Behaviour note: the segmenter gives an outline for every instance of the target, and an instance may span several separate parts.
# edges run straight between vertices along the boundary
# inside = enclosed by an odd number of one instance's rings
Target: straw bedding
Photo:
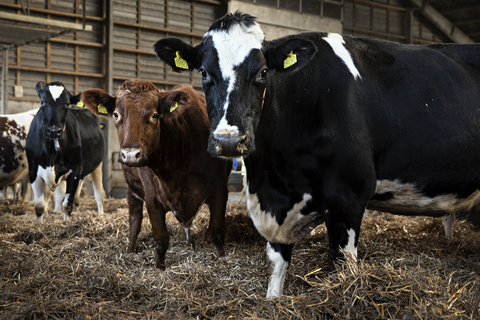
[[[374,213],[363,219],[358,264],[348,260],[334,273],[327,272],[328,243],[324,224],[318,227],[296,246],[286,281],[284,297],[270,300],[265,298],[269,269],[265,256],[266,242],[253,227],[244,205],[229,204],[227,210],[227,225],[226,258],[217,259],[213,245],[205,234],[208,224],[208,208],[202,207],[194,223],[195,250],[185,242],[182,229],[169,212],[167,221],[171,239],[166,261],[168,265],[166,272],[155,270],[150,225],[146,212],[136,254],[125,254],[128,243],[128,208],[125,200],[107,199],[105,214],[97,215],[94,197],[83,199],[70,221],[64,222],[62,216],[49,213],[42,225],[34,224],[34,204],[10,200],[0,202],[0,319],[480,319],[480,232],[464,221],[454,222],[454,240],[444,239],[441,219],[405,217]]]

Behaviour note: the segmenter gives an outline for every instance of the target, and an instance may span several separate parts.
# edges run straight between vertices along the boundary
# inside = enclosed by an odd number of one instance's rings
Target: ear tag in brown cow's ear
[[[174,102],[176,103],[170,107],[170,113],[171,113],[178,108],[178,102]]]
[[[79,100],[81,101],[77,102],[76,106],[80,108],[84,108],[84,105],[83,101]]]
[[[104,105],[100,103],[99,105],[98,103],[97,109],[100,114],[108,114],[108,110],[107,109]]]
[[[297,63],[297,55],[292,52],[294,51],[291,51],[288,55],[286,59],[284,61],[284,69],[285,69]]]
[[[179,51],[176,51],[176,56],[174,60],[176,68],[184,69],[188,70],[189,69],[188,64],[184,59],[180,56]]]

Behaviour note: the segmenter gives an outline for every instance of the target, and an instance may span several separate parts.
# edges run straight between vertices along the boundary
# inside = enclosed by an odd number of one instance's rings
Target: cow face
[[[264,100],[268,98],[268,85],[274,85],[274,77],[268,73],[283,72],[294,72],[311,59],[316,50],[315,45],[310,41],[293,37],[279,41],[265,42],[264,34],[254,17],[237,12],[233,14],[228,14],[213,24],[205,35],[202,43],[195,47],[189,45],[178,39],[172,38],[166,38],[159,41],[155,44],[155,51],[158,57],[166,62],[176,71],[191,71],[197,68],[202,75],[202,82],[206,97],[208,113],[211,129],[208,151],[214,155],[228,158],[248,155],[255,147],[255,133],[262,111]]]
[[[189,101],[189,95],[182,90],[175,90],[166,92],[158,90],[150,81],[127,80],[118,90],[114,98],[101,89],[91,89],[83,92],[81,99],[84,104],[90,111],[99,116],[113,118],[117,131],[120,147],[119,162],[131,167],[145,166],[154,152],[160,150],[161,130],[164,121],[172,121],[185,110]]]
[[[57,140],[62,137],[65,128],[66,120],[69,109],[69,104],[76,104],[79,100],[80,94],[76,96],[72,96],[61,82],[54,82],[47,84],[41,81],[36,84],[35,88],[40,99],[41,105],[40,109],[43,113],[43,123],[44,133],[47,137],[56,141]]]

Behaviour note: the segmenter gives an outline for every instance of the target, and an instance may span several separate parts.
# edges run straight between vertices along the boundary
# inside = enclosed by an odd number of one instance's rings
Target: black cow
[[[93,182],[94,191],[99,213],[103,213],[103,206],[102,202],[105,195],[102,184],[101,173],[101,165],[105,149],[105,142],[97,117],[87,110],[78,108],[70,104],[77,104],[80,100],[80,95],[72,96],[61,82],[54,82],[47,84],[38,81],[35,88],[41,102],[41,107],[32,121],[26,142],[26,151],[29,169],[29,179],[33,190],[37,223],[42,221],[49,202],[51,192],[66,179],[66,191],[62,206],[65,220],[69,218],[72,211],[74,199],[80,182],[86,175],[91,174]]]
[[[256,228],[269,241],[267,251],[274,268],[267,293],[269,297],[282,295],[285,273],[291,259],[293,244],[320,223],[326,222],[329,239],[329,269],[335,269],[334,260],[342,256],[339,248],[356,257],[362,214],[368,208],[400,214],[440,216],[460,210],[470,210],[479,203],[480,168],[480,45],[439,44],[423,46],[401,44],[329,33],[311,32],[297,34],[266,42],[263,32],[252,16],[237,12],[223,17],[213,24],[200,44],[194,48],[178,39],[161,39],[155,46],[156,54],[178,71],[198,69],[202,73],[211,127],[209,151],[222,157],[244,156],[247,172],[247,206]]]

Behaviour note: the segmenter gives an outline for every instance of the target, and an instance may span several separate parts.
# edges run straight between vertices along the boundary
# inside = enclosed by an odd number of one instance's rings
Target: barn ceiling
[[[409,0],[417,10],[435,25],[448,37],[455,42],[467,43],[470,42],[480,42],[480,0]]]

